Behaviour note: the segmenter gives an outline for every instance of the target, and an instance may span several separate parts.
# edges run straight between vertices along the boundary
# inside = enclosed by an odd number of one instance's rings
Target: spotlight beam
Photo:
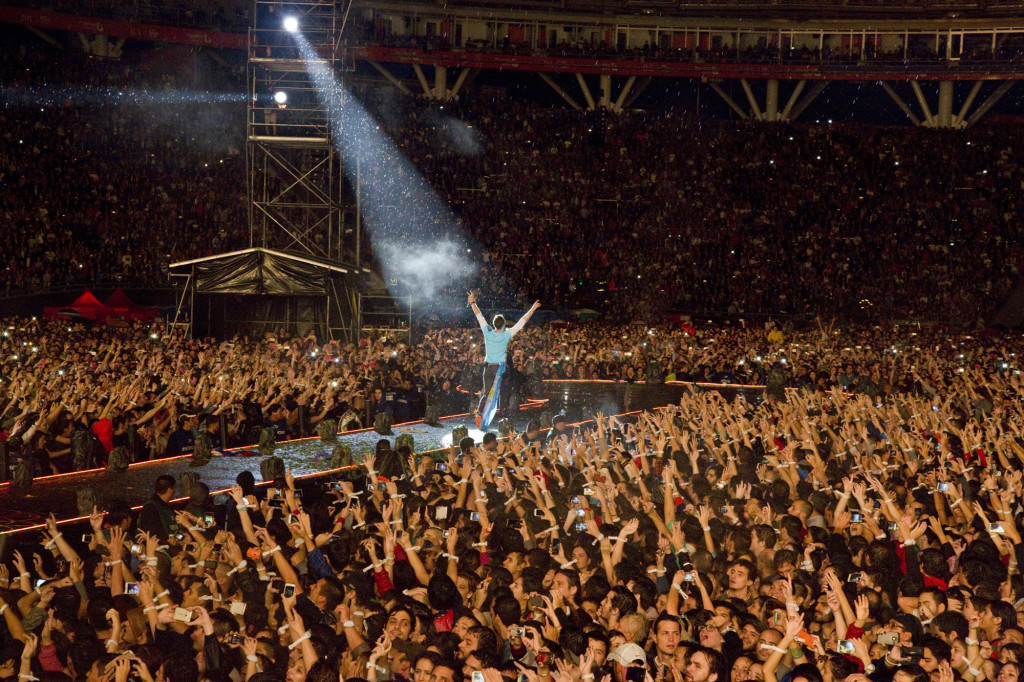
[[[467,258],[467,237],[446,204],[375,121],[335,77],[333,72],[300,33],[295,38],[318,96],[329,112],[337,147],[347,176],[353,185],[359,182],[364,225],[393,295],[413,295],[421,306],[427,304],[445,287],[456,284],[476,271],[476,265]],[[393,280],[399,283],[397,290],[389,283]]]

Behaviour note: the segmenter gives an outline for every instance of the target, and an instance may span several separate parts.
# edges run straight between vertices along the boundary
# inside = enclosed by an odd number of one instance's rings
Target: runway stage
[[[90,486],[94,488],[100,501],[122,500],[138,507],[152,495],[153,482],[158,475],[169,474],[179,480],[184,472],[197,472],[214,493],[230,488],[241,471],[251,471],[258,482],[262,480],[259,469],[263,458],[254,446],[227,451],[234,456],[216,457],[203,467],[192,467],[190,456],[135,464],[118,475],[96,470],[38,478],[25,492],[16,491],[8,484],[0,484],[0,533],[16,533],[38,529],[51,511],[62,521],[78,520],[77,490]],[[674,404],[690,389],[688,384],[676,383],[650,386],[617,382],[556,380],[544,382],[544,394],[513,418],[515,430],[524,431],[528,421],[539,417],[541,412],[565,413],[570,422],[587,420],[595,411],[610,415]],[[417,453],[433,450],[451,445],[451,430],[465,424],[478,442],[482,435],[467,415],[444,418],[437,428],[418,422],[394,426],[391,435],[383,436],[371,429],[340,434],[337,441],[350,447],[355,461],[361,462],[365,454],[372,451],[379,439],[387,437],[393,445],[398,435],[411,434]],[[335,444],[314,437],[279,443],[273,455],[280,456],[298,479],[330,474],[330,454]],[[728,397],[741,390],[752,400],[761,394],[761,387],[740,387],[721,385],[699,385],[703,389],[719,390]],[[254,456],[242,456],[242,452],[252,452]]]

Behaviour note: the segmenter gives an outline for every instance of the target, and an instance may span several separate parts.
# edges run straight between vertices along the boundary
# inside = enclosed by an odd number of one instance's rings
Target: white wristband
[[[281,551],[281,546],[276,546],[262,553],[262,558],[266,558],[272,555],[277,552]]]
[[[576,558],[568,562],[560,565],[561,569],[568,569],[575,565],[577,562]]]
[[[228,571],[226,575],[232,575],[236,573],[241,570],[245,569],[247,566],[247,560],[242,560],[239,564],[232,569]]]
[[[250,654],[246,656],[246,661],[254,663],[258,663],[258,659],[256,655]]]
[[[289,651],[293,650],[297,647],[303,642],[310,639],[311,636],[309,630],[300,637],[295,641],[288,646]]]
[[[0,615],[3,615],[8,608],[9,608],[9,604],[3,603],[5,604],[0,605]]]

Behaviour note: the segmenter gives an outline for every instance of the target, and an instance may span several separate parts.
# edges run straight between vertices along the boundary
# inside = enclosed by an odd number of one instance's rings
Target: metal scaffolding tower
[[[361,266],[359,224],[355,193],[348,184],[335,140],[336,127],[325,101],[338,101],[336,93],[319,93],[308,70],[310,66],[326,67],[340,79],[348,69],[341,40],[352,0],[254,0],[253,21],[248,38],[248,78],[247,145],[250,248],[278,250],[289,258],[309,257],[345,274],[330,281],[325,298],[324,320],[328,337],[352,342],[358,335],[359,313],[356,280],[369,271]],[[313,54],[301,54],[299,36],[307,42]]]
[[[341,162],[334,143],[331,117],[308,72],[297,43],[298,33],[311,45],[318,63],[337,73],[342,61],[341,37],[350,3],[312,0],[289,2],[254,0],[253,25],[249,32],[247,142],[250,246],[297,252],[331,260],[357,262],[357,241],[355,220],[346,231],[344,206],[347,187]],[[286,30],[286,20],[295,20],[299,33]]]

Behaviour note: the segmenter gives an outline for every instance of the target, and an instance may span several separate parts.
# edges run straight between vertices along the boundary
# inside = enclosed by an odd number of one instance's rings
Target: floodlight
[[[286,103],[288,98],[286,93],[282,91],[277,91],[273,97],[275,102],[282,105]]]
[[[299,28],[299,23],[297,18],[293,16],[289,16],[284,19],[283,24],[284,29],[289,32],[297,32]]]

